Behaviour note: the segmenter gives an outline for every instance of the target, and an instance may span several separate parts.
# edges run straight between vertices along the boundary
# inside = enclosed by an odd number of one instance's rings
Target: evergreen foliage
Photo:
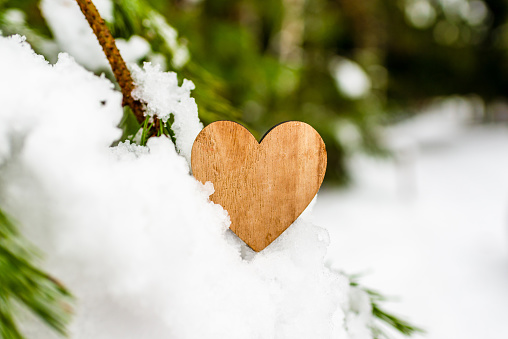
[[[14,339],[23,338],[16,321],[16,312],[20,306],[31,311],[50,327],[62,334],[66,333],[66,324],[70,320],[71,312],[70,306],[71,296],[65,287],[38,267],[36,263],[37,253],[20,235],[14,224],[4,212],[0,209],[0,338],[7,339]]]
[[[388,312],[381,308],[380,304],[388,300],[388,298],[378,292],[360,285],[357,280],[358,276],[350,276],[350,285],[356,287],[366,292],[370,299],[372,309],[372,313],[377,323],[372,324],[372,331],[374,339],[389,339],[390,337],[386,330],[378,323],[384,324],[388,328],[396,331],[404,335],[409,337],[416,333],[424,333],[424,330],[415,326],[407,321],[396,316]]]

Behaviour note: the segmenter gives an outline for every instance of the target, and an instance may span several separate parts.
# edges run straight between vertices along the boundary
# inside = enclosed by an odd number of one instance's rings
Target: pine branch
[[[417,332],[422,333],[425,331],[413,325],[408,322],[393,315],[388,313],[380,308],[374,301],[372,304],[372,310],[374,317],[392,327],[401,333],[406,336],[410,336]],[[379,335],[383,335],[387,337],[380,329],[376,329]]]
[[[71,311],[69,303],[72,297],[68,291],[57,281],[44,272],[34,266],[33,261],[36,255],[35,251],[21,237],[11,220],[0,209],[0,338],[11,339],[23,338],[16,324],[15,318],[16,306],[20,304],[31,311],[50,327],[59,333],[66,335],[66,325],[70,319]]]
[[[413,325],[407,321],[387,312],[380,308],[379,303],[387,300],[387,298],[378,292],[361,286],[359,284],[356,280],[359,276],[349,276],[350,281],[350,285],[359,288],[368,294],[372,308],[372,313],[374,318],[382,322],[396,330],[402,334],[409,337],[416,333],[425,333],[424,330]],[[382,329],[373,324],[371,328],[375,339],[390,338]]]
[[[111,33],[95,6],[91,0],[76,0],[81,10],[86,18],[98,40],[109,62],[116,79],[121,89],[123,96],[123,106],[128,105],[136,117],[137,121],[141,124],[145,118],[142,103],[132,97],[131,93],[134,88],[134,84],[130,73],[123,58],[122,58]]]

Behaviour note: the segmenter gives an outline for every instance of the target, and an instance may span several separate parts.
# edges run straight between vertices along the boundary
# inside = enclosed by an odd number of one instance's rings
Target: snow
[[[145,63],[142,69],[134,64],[132,68],[132,76],[136,86],[132,93],[134,98],[144,103],[146,108],[146,114],[150,116],[156,116],[165,123],[169,120],[171,113],[174,118],[172,128],[175,134],[176,141],[176,145],[181,155],[185,157],[190,165],[192,145],[195,139],[203,127],[198,116],[198,108],[194,99],[189,94],[195,87],[191,81],[185,79],[180,87],[178,84],[178,79],[176,73],[172,72],[162,72],[160,66],[149,63]]]
[[[143,38],[137,35],[133,35],[127,40],[119,38],[115,39],[118,48],[122,56],[126,62],[131,63],[141,60],[146,57],[151,53],[151,47],[149,43]]]
[[[398,153],[395,161],[355,157],[352,166],[355,184],[349,190],[327,190],[321,193],[314,209],[315,222],[326,227],[330,231],[331,244],[327,257],[329,261],[348,272],[363,274],[362,283],[395,298],[388,308],[396,314],[405,316],[426,330],[428,334],[414,337],[431,339],[454,338],[468,339],[508,337],[505,318],[508,313],[508,174],[508,128],[504,126],[474,126],[468,118],[472,112],[462,100],[452,99],[441,104],[440,110],[434,104],[422,115],[389,130],[390,143]]]
[[[329,242],[328,232],[302,217],[264,251],[255,254],[228,229],[229,217],[221,207],[208,200],[214,186],[197,182],[190,174],[186,159],[178,154],[171,140],[165,137],[150,138],[146,146],[136,146],[128,142],[110,147],[121,135],[118,124],[122,116],[121,95],[105,77],[97,77],[80,66],[68,54],[60,54],[57,64],[51,65],[33,52],[22,37],[0,38],[0,99],[3,105],[0,114],[0,205],[18,222],[26,236],[45,253],[45,269],[69,287],[76,297],[75,316],[70,328],[70,338],[179,338],[208,338],[233,339],[252,338],[303,339],[313,338],[358,339],[370,338],[371,310],[365,292],[351,286],[345,276],[327,268],[324,260]],[[138,80],[143,78],[142,92],[148,106],[159,107],[149,90],[162,91],[174,88],[172,73],[163,75],[150,65],[138,71]],[[175,121],[187,114],[195,114],[195,103],[190,99],[172,101],[163,95],[162,109],[174,104]],[[22,327],[29,338],[54,338],[53,334],[28,318]],[[177,140],[195,134],[196,124],[180,121],[176,130]],[[181,89],[187,96],[191,85],[185,82]]]

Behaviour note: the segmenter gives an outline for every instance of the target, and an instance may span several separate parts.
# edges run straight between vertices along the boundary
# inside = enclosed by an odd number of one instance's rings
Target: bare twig
[[[91,0],[76,0],[92,29],[104,51],[105,54],[111,66],[113,72],[123,94],[123,106],[127,105],[131,108],[139,123],[141,123],[145,120],[142,104],[133,98],[131,93],[134,88],[132,77],[124,61],[108,28]]]

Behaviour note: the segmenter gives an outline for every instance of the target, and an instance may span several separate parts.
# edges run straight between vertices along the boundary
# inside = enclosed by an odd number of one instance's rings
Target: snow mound
[[[124,143],[109,147],[121,134],[117,126],[122,116],[121,95],[106,78],[93,76],[66,54],[61,54],[54,67],[34,53],[22,37],[0,38],[0,98],[3,105],[0,111],[0,205],[22,225],[25,234],[46,254],[46,268],[69,287],[76,297],[75,317],[70,329],[72,338],[178,338],[218,338],[222,339],[263,338],[291,339],[326,338],[371,338],[369,327],[371,320],[370,304],[362,291],[351,287],[347,278],[324,267],[324,258],[329,241],[327,231],[300,218],[280,237],[261,253],[253,253],[228,229],[229,219],[226,212],[208,199],[214,187],[200,184],[190,175],[187,160],[178,154],[170,139],[163,137],[150,139],[145,147]],[[146,76],[143,96],[148,106],[158,107],[156,89],[163,90],[173,78],[145,65]],[[196,123],[177,123],[177,139],[185,140],[181,150],[186,148],[197,127]],[[176,120],[193,119],[195,105],[190,100],[186,108],[178,108],[179,103],[169,100]],[[27,321],[24,328],[29,338],[49,338],[54,335]]]

